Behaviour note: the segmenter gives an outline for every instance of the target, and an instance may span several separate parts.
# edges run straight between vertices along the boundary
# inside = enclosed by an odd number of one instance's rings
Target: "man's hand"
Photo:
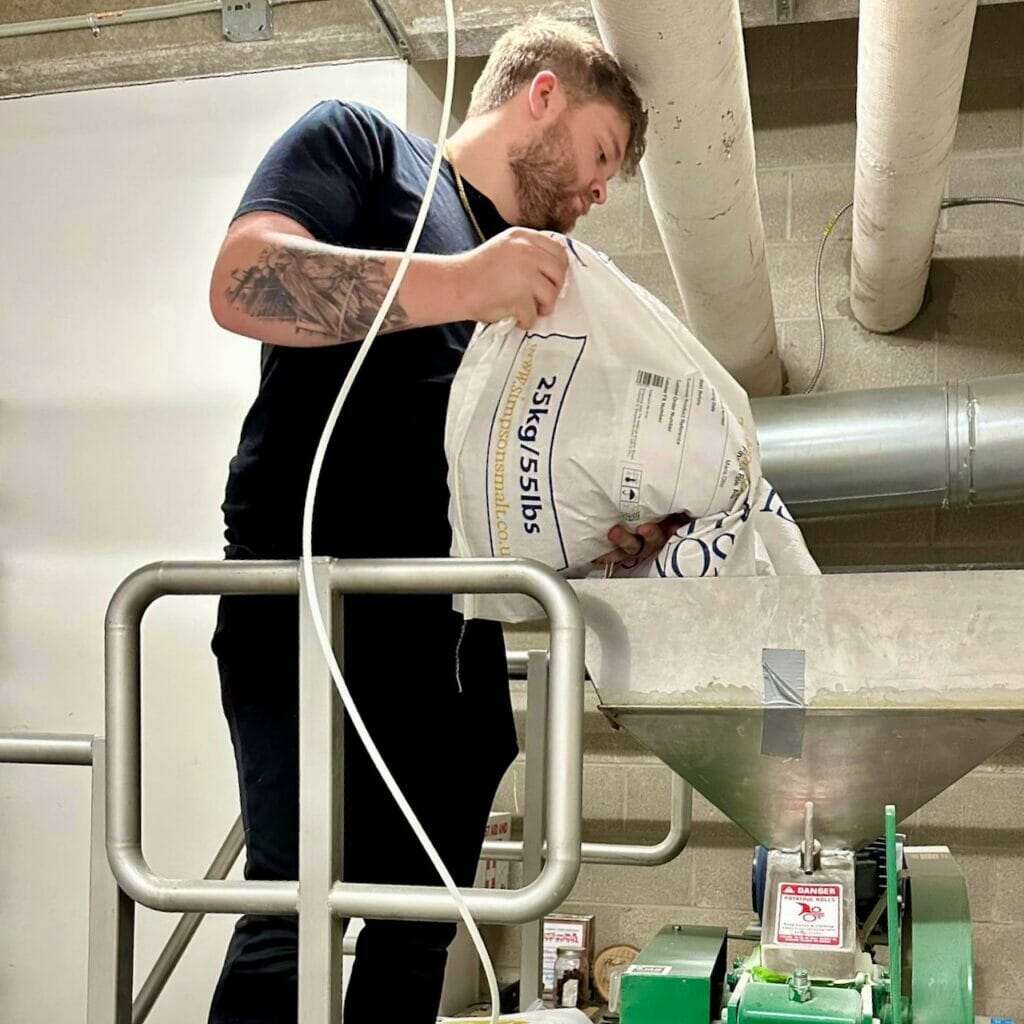
[[[568,251],[564,242],[530,229],[516,227],[507,230],[472,251],[452,257],[458,306],[465,319],[489,323],[513,316],[521,329],[528,330],[542,316],[550,314],[563,287],[568,266]]]
[[[680,527],[684,526],[690,520],[687,516],[680,514],[673,514],[659,522],[640,525],[634,535],[621,525],[614,526],[608,533],[609,542],[616,546],[613,550],[595,560],[595,564],[606,565],[613,565],[622,563],[624,568],[632,568],[657,554]]]

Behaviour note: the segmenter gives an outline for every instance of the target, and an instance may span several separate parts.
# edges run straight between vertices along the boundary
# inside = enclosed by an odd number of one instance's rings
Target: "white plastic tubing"
[[[860,0],[856,162],[850,304],[857,320],[871,332],[892,332],[916,317],[922,303],[949,166],[977,0]]]
[[[324,609],[320,605],[313,570],[314,554],[312,545],[313,519],[316,496],[327,447],[351,389],[395,299],[421,235],[436,186],[453,102],[456,58],[456,21],[453,0],[444,0],[447,33],[447,60],[445,86],[437,145],[418,214],[397,270],[356,357],[343,382],[324,427],[315,453],[306,490],[301,531],[302,547],[301,567],[316,634],[347,715],[374,766],[452,897],[479,956],[487,982],[491,1008],[491,1024],[497,1024],[500,1012],[500,1000],[495,970],[480,931],[454,879],[383,758],[352,698],[344,679],[326,626]]]
[[[752,396],[776,394],[781,390],[781,375],[756,177],[749,94],[738,0],[646,0],[641,6],[630,0],[593,0],[594,14],[604,43],[627,67],[649,107],[648,149],[642,168],[648,195],[683,301],[689,328]]]

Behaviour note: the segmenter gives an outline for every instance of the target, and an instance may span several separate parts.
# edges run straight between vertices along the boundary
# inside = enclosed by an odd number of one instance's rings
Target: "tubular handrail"
[[[187,948],[205,915],[200,912],[190,912],[182,915],[157,958],[133,1003],[131,1024],[143,1024]],[[230,829],[204,877],[211,879],[222,879],[226,877],[244,847],[244,831],[241,816]]]
[[[107,735],[107,850],[112,869],[122,889],[138,903],[160,910],[287,914],[297,911],[298,882],[164,879],[152,872],[141,850],[140,627],[146,608],[162,595],[176,594],[298,593],[297,562],[158,562],[137,570],[122,583],[111,600],[106,619]],[[390,593],[518,593],[533,597],[544,608],[551,624],[549,729],[552,747],[565,759],[560,771],[551,773],[548,784],[546,833],[549,853],[540,876],[516,891],[466,889],[466,901],[476,917],[488,923],[516,923],[540,916],[564,900],[573,886],[580,866],[580,815],[582,788],[583,620],[575,594],[566,582],[547,568],[526,560],[421,559],[401,561],[369,560],[331,562],[330,579],[333,592]],[[334,915],[443,920],[456,920],[458,910],[448,892],[430,887],[357,885],[341,882],[326,897]]]
[[[682,853],[688,843],[692,829],[692,790],[689,784],[673,772],[671,782],[669,831],[658,843],[649,845],[620,843],[582,842],[581,863],[632,866],[659,866],[669,862]],[[522,861],[524,856],[524,843],[520,840],[485,840],[481,858],[504,861]],[[508,651],[506,656],[509,679],[526,679],[531,651]]]
[[[90,766],[93,762],[92,745],[95,737],[91,735],[26,732],[0,734],[0,763],[68,765]]]
[[[669,833],[656,845],[581,843],[581,861],[591,863],[654,865],[666,863],[680,853],[690,838],[692,795],[689,785],[673,774]],[[0,763],[93,765],[95,735],[20,732],[0,734]],[[206,913],[199,910],[184,913],[161,951],[132,1006],[132,1024],[143,1024]],[[168,581],[165,563],[155,567],[158,577],[140,580],[135,608],[139,623],[147,605],[163,593],[193,593],[197,577]],[[240,817],[229,831],[203,880],[224,880],[245,845]],[[333,913],[349,915],[351,906],[365,907],[367,898],[382,900],[381,887],[354,887],[340,882],[327,897]],[[551,900],[560,893],[557,884],[533,885],[530,903],[513,912],[515,921],[545,913]],[[295,564],[259,562],[259,568],[271,570],[258,586],[268,586],[271,592],[292,592]],[[491,841],[484,843],[480,859],[523,860],[523,842]],[[422,916],[435,917],[442,912],[435,897],[440,892],[427,887],[416,887],[423,901]],[[525,673],[529,657],[528,652],[506,652],[509,674]],[[508,912],[470,894],[470,905],[478,915]],[[265,592],[252,586],[253,581],[232,574],[230,593]],[[249,893],[240,893],[233,885],[219,894],[223,899],[238,897],[249,906]],[[126,858],[125,869],[145,874],[149,868],[133,858]],[[294,897],[290,884],[285,890],[272,893],[272,898],[290,904]],[[356,589],[357,577],[344,576],[338,589]],[[408,909],[407,890],[398,892],[404,917]],[[124,623],[114,622],[110,635],[117,636]],[[204,568],[188,562],[186,572]],[[171,883],[179,893],[184,890],[180,883]],[[426,581],[427,592],[432,592],[433,582]],[[266,886],[256,886],[265,890],[257,895],[266,896]]]
[[[671,779],[669,832],[658,843],[649,845],[621,843],[583,842],[581,849],[581,862],[586,863],[627,866],[659,866],[669,862],[682,853],[689,841],[692,830],[692,787],[674,772]],[[523,859],[524,843],[520,840],[485,840],[480,858],[504,861],[518,861]]]

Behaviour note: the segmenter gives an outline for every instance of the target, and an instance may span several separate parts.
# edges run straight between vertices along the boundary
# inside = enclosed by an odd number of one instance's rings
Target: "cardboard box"
[[[542,972],[543,987],[545,996],[554,996],[554,966],[558,948],[562,946],[580,945],[586,949],[588,965],[588,980],[593,963],[594,951],[594,915],[551,914],[545,917],[543,933]],[[589,1003],[591,999],[590,984],[584,993],[584,1001]]]
[[[499,889],[507,889],[509,885],[509,876],[510,862],[487,859],[480,862],[475,882],[476,887]],[[510,812],[499,812],[491,811],[485,831],[485,840],[510,840],[511,834],[512,816]]]

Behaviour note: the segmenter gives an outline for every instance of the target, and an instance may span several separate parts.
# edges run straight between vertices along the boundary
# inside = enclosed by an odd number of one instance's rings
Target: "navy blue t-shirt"
[[[449,387],[475,325],[458,323],[379,335],[362,368],[334,432],[321,475],[314,521],[314,552],[341,557],[386,557],[445,556],[449,550],[447,467],[442,443]],[[403,251],[420,207],[435,150],[434,144],[403,131],[374,109],[355,103],[327,100],[314,107],[273,144],[251,180],[235,216],[255,211],[275,211],[296,220],[321,242],[358,248]],[[299,556],[303,497],[316,446],[333,402],[360,345],[351,343],[322,347],[264,346],[259,392],[244,421],[238,450],[231,462],[224,505],[227,539],[237,552],[255,557],[290,558]],[[417,252],[450,254],[471,249],[479,242],[459,198],[450,165],[444,162]],[[488,198],[464,181],[470,206],[488,238],[508,227]]]

